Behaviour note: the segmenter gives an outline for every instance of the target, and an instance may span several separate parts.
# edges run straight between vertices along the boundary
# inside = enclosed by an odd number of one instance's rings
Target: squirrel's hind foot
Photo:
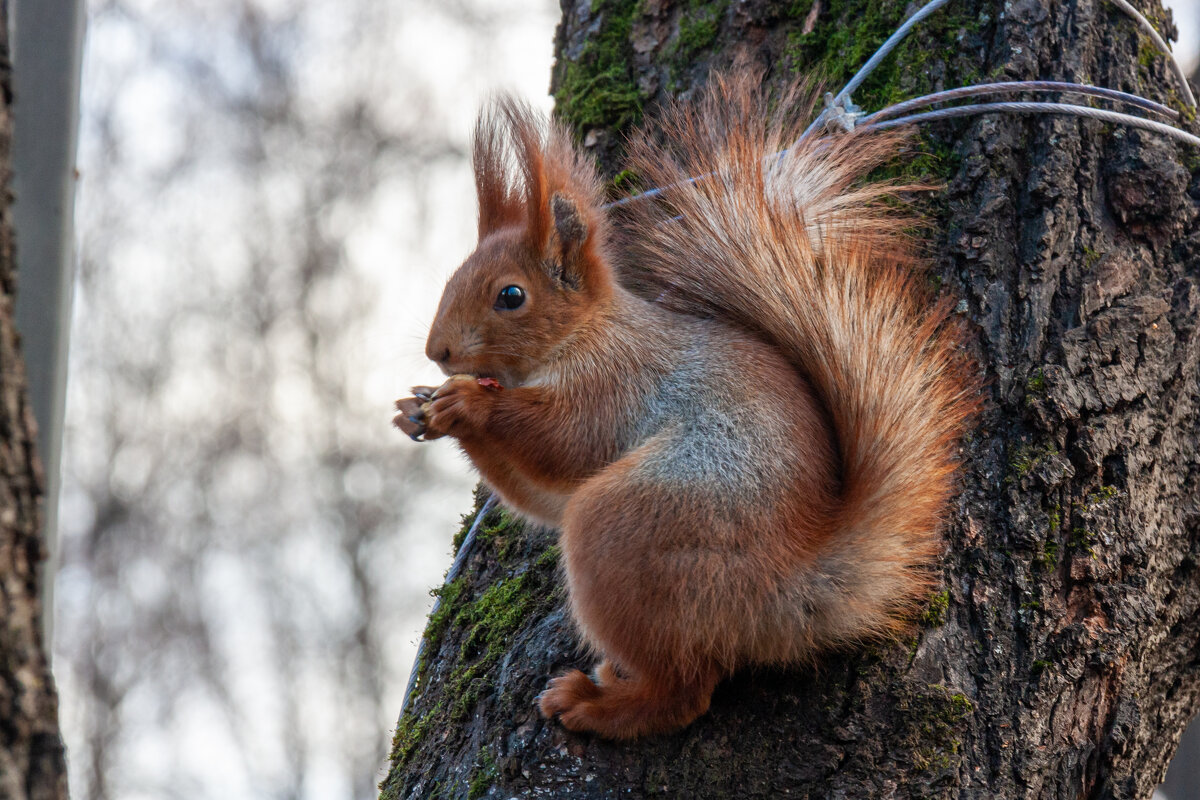
[[[575,670],[553,679],[540,697],[539,705],[542,715],[549,718],[557,715],[562,725],[570,730],[593,732],[607,739],[632,739],[646,734],[666,732],[682,728],[707,711],[719,674],[716,669],[707,670],[703,676],[691,681],[621,678],[606,660],[596,669],[602,683],[596,683],[583,672]]]
[[[586,702],[600,698],[601,688],[591,678],[581,671],[572,670],[552,679],[539,697],[539,709],[544,717],[549,718],[568,712]]]

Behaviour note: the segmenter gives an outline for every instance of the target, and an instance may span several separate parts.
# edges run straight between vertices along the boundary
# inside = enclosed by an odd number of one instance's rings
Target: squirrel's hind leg
[[[685,726],[707,711],[713,691],[722,674],[715,666],[699,670],[693,677],[686,679],[676,676],[619,676],[606,660],[597,669],[599,684],[577,669],[552,680],[540,698],[540,709],[545,717],[558,716],[565,728],[577,731],[589,731],[610,739],[629,739],[648,734],[670,731]]]
[[[607,738],[628,738],[680,728],[707,711],[715,684],[738,662],[740,632],[762,604],[764,552],[743,530],[757,530],[754,501],[730,500],[727,481],[736,486],[739,476],[711,469],[712,449],[663,435],[649,441],[592,477],[571,497],[563,516],[561,543],[572,613],[585,641],[609,660],[598,667],[598,682],[576,671],[557,678],[543,694],[541,709],[548,717],[557,715],[568,729],[593,731]]]

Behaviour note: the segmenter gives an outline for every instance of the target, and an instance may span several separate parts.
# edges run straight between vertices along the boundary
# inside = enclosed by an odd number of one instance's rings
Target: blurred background
[[[207,798],[374,798],[417,641],[475,479],[450,445],[417,446],[390,428],[391,402],[412,384],[439,381],[423,354],[423,340],[444,280],[474,244],[475,206],[466,153],[473,115],[490,92],[508,88],[549,111],[548,87],[557,2],[542,0],[98,0],[89,3],[83,71],[77,210],[78,271],[71,342],[54,635],[55,664],[74,799]],[[1172,4],[1183,36],[1179,52],[1193,70],[1198,10],[1183,0]]]
[[[474,114],[490,92],[508,88],[549,110],[548,88],[557,4],[548,0],[99,0],[89,3],[83,73],[77,204],[78,269],[68,387],[54,654],[74,798],[374,798],[430,596],[449,563],[451,538],[471,503],[472,476],[452,446],[418,446],[391,428],[392,402],[415,383],[441,382],[422,350],[443,281],[475,243],[474,189],[465,159]]]

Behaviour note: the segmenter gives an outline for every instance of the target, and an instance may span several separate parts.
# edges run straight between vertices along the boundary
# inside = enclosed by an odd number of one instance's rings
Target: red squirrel
[[[866,173],[894,156],[904,134],[855,133],[794,145],[801,128],[779,111],[796,102],[795,92],[773,105],[749,80],[714,78],[700,103],[666,110],[655,128],[634,136],[629,146],[629,166],[663,195],[607,213],[596,169],[563,129],[507,98],[480,115],[472,147],[479,207],[478,247],[448,280],[425,350],[450,379],[397,402],[396,426],[416,438],[454,437],[504,504],[533,520],[559,528],[571,613],[585,644],[602,657],[592,677],[578,670],[555,677],[540,697],[540,711],[571,729],[622,739],[681,728],[706,712],[716,683],[743,665],[809,663],[823,650],[902,631],[931,591],[940,520],[955,480],[957,442],[973,410],[973,385],[957,349],[947,305],[927,302],[912,245],[902,231],[912,220],[886,207],[895,184],[860,182]]]

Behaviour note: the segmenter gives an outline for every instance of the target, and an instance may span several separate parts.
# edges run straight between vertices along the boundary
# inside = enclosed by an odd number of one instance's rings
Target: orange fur
[[[559,526],[572,614],[586,643],[605,657],[594,680],[576,671],[554,679],[541,697],[541,710],[571,728],[623,739],[678,728],[705,712],[718,679],[749,663],[805,663],[827,648],[895,632],[928,594],[941,514],[953,486],[956,443],[974,406],[944,304],[926,308],[916,285],[915,260],[900,231],[909,221],[878,202],[899,187],[855,182],[896,150],[900,136],[854,134],[829,143],[800,145],[775,158],[800,132],[794,123],[767,112],[767,100],[746,81],[717,80],[699,107],[668,112],[665,145],[647,134],[631,143],[632,166],[653,184],[669,187],[661,204],[642,203],[622,221],[621,248],[613,245],[595,173],[558,126],[540,124],[525,107],[506,100],[477,127],[474,160],[480,208],[480,244],[446,286],[426,351],[451,377],[432,398],[401,400],[396,424],[410,434],[453,435],[506,504],[534,519]],[[520,308],[500,307],[498,293],[515,285],[524,293]],[[651,303],[617,281],[622,279],[653,291]],[[503,389],[486,389],[470,376],[495,377]]]

